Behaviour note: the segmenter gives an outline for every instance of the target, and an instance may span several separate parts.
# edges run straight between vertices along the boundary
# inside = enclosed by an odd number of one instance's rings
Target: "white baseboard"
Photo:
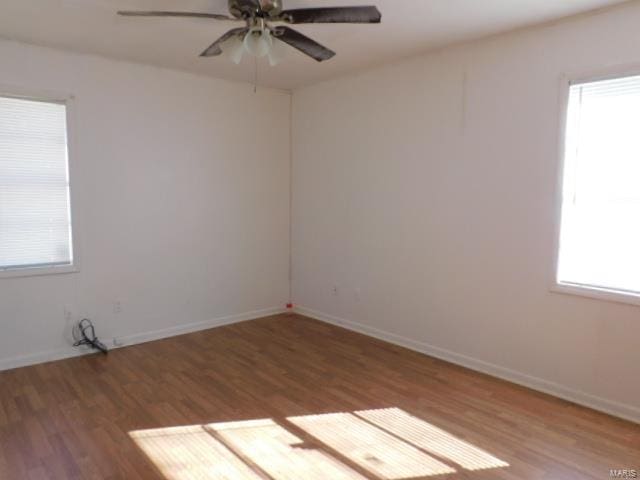
[[[125,336],[117,337],[118,347],[113,346],[113,338],[100,339],[112,349],[119,348],[200,331],[278,314],[286,312],[284,308],[268,308],[245,313],[222,317],[202,322],[174,326],[164,329]],[[65,348],[4,359],[0,359],[0,371],[22,367],[94,353],[96,352],[87,348],[76,348],[69,346]]]
[[[314,319],[335,325],[397,345],[455,364],[530,388],[571,402],[580,405],[640,424],[640,408],[599,397],[566,387],[556,383],[519,372],[497,365],[411,339],[363,324],[343,319],[304,307],[296,307],[295,312]]]

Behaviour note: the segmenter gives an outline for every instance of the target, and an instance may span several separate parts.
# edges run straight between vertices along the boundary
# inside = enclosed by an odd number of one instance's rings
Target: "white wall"
[[[289,94],[264,90],[255,95],[251,86],[148,67],[0,41],[0,85],[75,94],[77,110],[75,155],[72,160],[72,185],[80,244],[81,270],[78,274],[6,279],[0,279],[0,369],[69,354],[68,325],[63,311],[69,305],[75,321],[86,315],[94,321],[101,337],[136,341],[268,313],[283,308],[289,297]],[[117,313],[113,303],[121,302],[122,312]]]
[[[560,77],[565,74],[640,61],[640,4],[636,2],[621,8],[451,48],[416,59],[296,91],[293,112],[293,299],[302,312],[337,322],[446,358],[640,421],[640,366],[640,308],[549,292],[554,239],[555,195],[558,155]]]

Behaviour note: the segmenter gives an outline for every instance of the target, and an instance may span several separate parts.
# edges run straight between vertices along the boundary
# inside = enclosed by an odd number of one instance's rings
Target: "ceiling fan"
[[[201,53],[200,57],[209,57],[221,55],[223,50],[228,51],[233,62],[239,64],[245,51],[257,57],[268,56],[271,65],[278,64],[284,54],[281,47],[283,42],[320,62],[327,60],[335,56],[335,52],[291,28],[285,24],[338,23],[356,24],[381,22],[381,12],[374,6],[329,7],[290,9],[283,9],[283,0],[228,0],[230,16],[220,14],[172,11],[118,11],[121,16],[207,18],[217,20],[245,23],[242,27],[231,29]],[[280,23],[286,25],[272,25]]]

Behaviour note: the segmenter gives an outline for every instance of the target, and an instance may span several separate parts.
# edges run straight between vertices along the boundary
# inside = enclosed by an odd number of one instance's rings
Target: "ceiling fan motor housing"
[[[264,16],[275,17],[279,15],[282,11],[282,0],[229,0],[229,10],[232,15],[237,18],[251,18]]]

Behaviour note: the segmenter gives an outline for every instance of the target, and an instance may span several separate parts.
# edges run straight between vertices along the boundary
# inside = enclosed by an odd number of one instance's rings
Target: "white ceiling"
[[[294,0],[284,0],[286,7],[376,4],[383,14],[382,25],[303,25],[296,28],[336,51],[337,56],[321,65],[292,49],[284,63],[273,68],[261,61],[259,67],[259,85],[291,89],[350,72],[368,66],[387,62],[448,44],[479,37],[619,3],[623,0]],[[163,9],[227,13],[227,0],[0,0],[0,36],[21,41],[189,71],[232,80],[253,81],[254,62],[248,58],[238,67],[224,58],[199,58],[199,53],[234,24],[204,19],[158,18],[125,18],[116,16],[117,9]]]

